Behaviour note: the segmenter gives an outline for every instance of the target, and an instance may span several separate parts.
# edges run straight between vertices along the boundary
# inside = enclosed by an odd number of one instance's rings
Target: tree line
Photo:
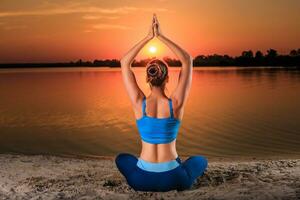
[[[228,55],[220,55],[216,54],[210,55],[199,55],[193,58],[193,67],[202,66],[288,66],[293,66],[300,67],[300,48],[291,50],[289,54],[285,55],[279,55],[276,49],[271,49],[267,50],[265,54],[260,51],[256,51],[255,53],[251,50],[247,50],[242,52],[240,56],[233,57]],[[78,66],[85,67],[120,67],[120,61],[116,59],[109,59],[89,61],[84,61],[80,59],[77,61],[73,61],[65,63],[28,63],[6,64],[0,64],[0,67],[74,67]],[[164,57],[163,60],[167,62],[169,66],[181,66],[181,62],[176,59],[168,57]],[[146,66],[147,62],[156,57],[146,58],[147,59],[135,60],[133,61],[132,66]]]

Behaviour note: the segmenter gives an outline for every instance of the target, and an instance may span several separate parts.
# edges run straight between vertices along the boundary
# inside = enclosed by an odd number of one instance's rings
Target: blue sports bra
[[[169,143],[176,139],[179,127],[180,127],[181,121],[178,119],[174,118],[173,113],[172,101],[173,100],[169,99],[170,117],[166,118],[159,118],[151,117],[146,115],[146,97],[144,97],[142,104],[142,106],[143,116],[139,119],[136,120],[138,130],[140,134],[142,140],[148,143],[155,144],[164,144]]]

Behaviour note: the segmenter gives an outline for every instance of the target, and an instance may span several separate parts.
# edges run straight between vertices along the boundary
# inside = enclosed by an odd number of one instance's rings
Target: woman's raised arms
[[[131,65],[134,59],[138,53],[150,40],[154,38],[154,18],[153,18],[151,26],[149,32],[145,38],[144,38],[140,41],[125,54],[120,61],[121,65],[121,69],[122,75],[126,90],[130,98],[131,102],[134,107],[136,107],[140,104],[138,103],[144,96],[144,94],[140,88],[139,88],[135,78],[135,76],[131,68]]]
[[[171,98],[175,100],[177,108],[181,108],[184,107],[191,85],[192,79],[193,62],[193,58],[184,50],[172,41],[166,37],[161,33],[160,26],[158,21],[156,15],[154,15],[155,26],[154,30],[155,34],[155,36],[159,39],[171,49],[179,59],[181,61],[182,65],[178,80],[178,83],[174,91],[171,95]]]

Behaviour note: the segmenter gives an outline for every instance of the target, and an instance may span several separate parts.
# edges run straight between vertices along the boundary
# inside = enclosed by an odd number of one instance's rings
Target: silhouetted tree
[[[294,49],[292,50],[291,50],[289,55],[292,56],[300,56],[300,49],[296,50]]]
[[[272,57],[273,58],[277,56],[278,56],[278,55],[277,51],[273,49],[269,49],[268,51],[267,49],[267,55],[265,56],[270,57]]]
[[[263,65],[264,60],[264,56],[262,52],[258,50],[259,51],[256,51],[253,63],[252,62],[253,65],[258,66]]]
[[[75,63],[81,66],[82,64],[82,59],[80,59]]]
[[[168,63],[169,66],[181,66],[181,62],[179,60],[173,59],[169,57],[167,57],[167,56],[163,58],[164,61]]]
[[[291,50],[289,55],[292,56],[297,56],[298,54],[297,50]]]
[[[262,59],[263,57],[263,53],[262,52],[258,50],[255,55],[255,58],[258,59]]]
[[[247,66],[253,65],[254,61],[253,52],[250,50],[246,51],[243,51],[241,55],[241,56],[235,58],[237,59],[235,59],[238,65]]]
[[[278,62],[278,60],[281,58],[278,58],[278,54],[276,50],[274,49],[271,49],[267,50],[267,53],[265,57],[265,62],[264,64],[268,66],[276,66],[281,65]]]
[[[246,51],[243,51],[242,53],[242,57],[249,58],[253,58],[253,52],[250,50]]]

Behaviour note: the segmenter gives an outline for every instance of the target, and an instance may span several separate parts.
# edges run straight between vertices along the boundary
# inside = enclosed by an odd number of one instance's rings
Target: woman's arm
[[[135,76],[131,68],[131,65],[134,59],[138,53],[154,36],[154,23],[153,25],[154,19],[151,25],[150,30],[147,36],[140,41],[125,54],[120,61],[121,65],[121,70],[124,84],[131,101],[135,108],[138,104],[139,100],[143,98],[144,94],[140,88],[139,88],[135,78]]]
[[[159,39],[171,49],[179,59],[182,63],[182,67],[179,76],[178,83],[175,90],[174,91],[171,96],[173,100],[174,98],[175,100],[178,108],[179,108],[183,107],[185,103],[191,86],[192,78],[193,62],[193,58],[184,50],[172,41],[166,37],[161,33],[160,26],[156,17],[155,15],[155,27],[154,32],[158,39]]]

